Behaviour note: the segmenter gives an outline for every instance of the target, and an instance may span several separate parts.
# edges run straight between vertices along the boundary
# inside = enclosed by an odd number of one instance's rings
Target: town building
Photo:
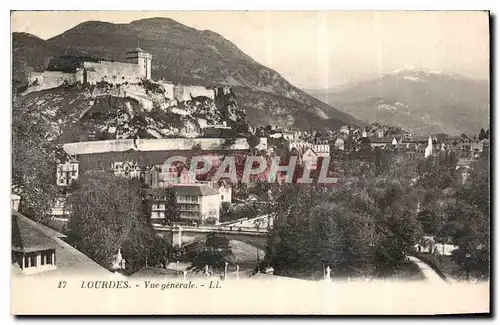
[[[340,128],[340,132],[346,135],[349,135],[350,133],[350,127],[347,125],[345,125]]]
[[[176,200],[180,209],[180,218],[185,221],[192,221],[201,223],[210,222],[218,223],[220,215],[221,198],[219,192],[207,185],[201,184],[182,185],[178,184],[172,184],[168,189],[174,191],[176,196]],[[151,217],[154,223],[161,223],[159,219],[168,218],[165,214],[167,210],[166,208],[167,200],[166,194],[167,188],[157,188],[155,189],[146,189],[146,193],[147,199],[151,202],[152,206]]]
[[[20,203],[21,196],[16,194],[11,194],[11,209],[18,211]]]
[[[334,147],[339,150],[345,150],[345,141],[341,138],[337,138],[334,143]]]
[[[460,140],[459,142],[460,148],[463,151],[471,151],[473,142],[473,139],[466,135],[463,135]]]
[[[24,274],[30,274],[53,270],[56,268],[56,264],[55,253],[57,245],[52,239],[34,226],[28,219],[17,212],[13,211],[11,215],[12,227],[12,263]]]
[[[314,170],[317,168],[318,157],[321,157],[311,148],[307,148],[303,153],[301,156],[301,160],[303,165],[307,168]]]
[[[282,138],[287,141],[294,141],[296,137],[295,138],[295,133],[289,132],[276,132],[278,133],[274,133],[270,135],[269,136],[269,137],[275,139]]]
[[[52,206],[52,212],[51,214],[53,218],[62,219],[68,220],[71,211],[68,205],[68,201],[66,196],[61,195],[61,196],[56,197]]]
[[[326,140],[324,141],[318,141],[314,143],[309,142],[305,141],[294,141],[289,143],[289,150],[291,151],[296,148],[299,152],[304,152],[309,148],[313,150],[315,154],[319,157],[325,157],[330,156],[330,146]]]
[[[206,181],[200,181],[196,179],[195,172],[191,171],[187,168],[183,168],[179,176],[179,184],[184,185],[206,185],[218,191],[221,198],[221,202],[225,202],[232,203],[232,185],[222,179],[218,182]]]
[[[480,142],[482,148],[481,151],[488,150],[490,150],[490,140],[486,138],[484,140],[483,138]]]
[[[115,176],[130,178],[140,178],[142,173],[140,166],[138,166],[137,162],[127,161],[123,162],[113,162],[111,165],[111,169],[113,172]]]
[[[167,167],[161,165],[157,165],[149,168],[144,175],[144,181],[146,186],[152,189],[172,188],[176,194],[177,201],[181,206],[181,219],[203,222],[208,218],[219,219],[219,210],[222,202],[231,202],[232,198],[232,186],[226,182],[222,181],[217,183],[209,181],[200,181],[196,180],[195,172],[190,170],[184,166],[178,165],[171,165],[168,170],[162,170]],[[151,205],[151,219],[161,219],[165,218],[166,202],[166,198],[160,195],[150,197]],[[197,194],[200,198],[193,201],[192,205],[190,199],[181,193],[190,191]],[[209,210],[209,204],[216,204],[217,208],[217,212],[214,216]],[[186,187],[193,187],[193,189],[183,189]],[[212,196],[217,195],[218,200]],[[165,193],[160,191],[159,193]]]
[[[79,162],[73,158],[69,158],[66,162],[57,164],[56,182],[58,186],[68,186],[78,179],[79,175]]]
[[[369,142],[372,148],[380,147],[382,148],[396,145],[398,143],[396,138],[394,137],[389,137],[382,137],[381,138],[377,137],[369,137]]]
[[[220,125],[213,125],[207,126],[203,129],[203,133],[205,137],[212,137],[216,138],[225,137],[231,133],[231,127],[227,126],[227,122],[225,121]]]

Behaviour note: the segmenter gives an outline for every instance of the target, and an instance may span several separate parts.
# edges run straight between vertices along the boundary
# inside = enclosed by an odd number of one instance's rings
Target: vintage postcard
[[[490,19],[488,11],[219,11],[12,11],[11,16],[12,59],[11,306],[12,315],[201,315],[421,315],[490,313],[491,214],[490,207]]]

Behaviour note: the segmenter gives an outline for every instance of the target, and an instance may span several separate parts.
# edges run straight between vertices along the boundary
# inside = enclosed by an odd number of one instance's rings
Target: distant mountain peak
[[[140,25],[153,26],[159,28],[167,28],[165,27],[173,28],[177,28],[189,30],[196,30],[197,32],[197,29],[187,26],[173,19],[165,17],[154,17],[150,18],[146,18],[133,21],[129,24],[131,25],[142,26]]]
[[[390,125],[395,125],[410,130],[416,134],[445,133],[452,135],[458,135],[462,133],[471,134],[477,133],[481,127],[486,128],[489,122],[489,83],[446,72],[408,66],[388,72],[380,77],[345,86],[341,88],[313,93],[319,98],[355,117],[363,120],[369,123],[378,122]]]
[[[399,68],[383,74],[382,76],[395,76],[402,75],[400,76],[411,75],[421,74],[428,75],[442,75],[444,71],[432,69],[419,68],[414,66],[404,66],[406,67]]]

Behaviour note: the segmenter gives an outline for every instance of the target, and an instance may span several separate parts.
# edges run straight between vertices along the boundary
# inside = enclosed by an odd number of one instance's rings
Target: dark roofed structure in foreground
[[[54,249],[57,247],[57,243],[50,237],[46,235],[43,231],[32,225],[24,219],[15,214],[12,214],[12,250],[17,252],[26,253]]]
[[[65,235],[38,223],[26,217],[12,209],[11,214],[12,242],[11,246],[12,258],[12,265],[11,270],[13,275],[53,275],[57,276],[64,275],[103,275],[110,274],[110,272],[64,241]]]

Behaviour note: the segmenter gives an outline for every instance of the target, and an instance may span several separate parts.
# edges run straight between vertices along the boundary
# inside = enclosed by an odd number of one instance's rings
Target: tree
[[[478,136],[478,140],[481,140],[487,138],[485,130],[482,127],[481,129]]]
[[[47,121],[35,110],[29,110],[25,107],[21,107],[15,98],[14,98],[12,113],[12,181],[13,191],[21,195],[20,212],[31,218],[40,222],[46,222],[50,213],[52,205],[52,201],[58,192],[55,184],[57,163],[62,158],[62,150],[52,138],[51,128]]]
[[[435,165],[428,163],[427,170],[418,181],[416,186],[425,189],[444,189],[453,185],[456,178],[454,172],[453,168],[445,165]]]
[[[258,136],[254,135],[250,135],[247,139],[247,141],[249,145],[250,148],[253,149],[257,147],[260,143],[260,138]]]
[[[223,269],[225,266],[225,262],[229,262],[229,257],[233,254],[230,246],[229,241],[226,237],[218,235],[215,233],[209,233],[206,238],[204,245],[202,249],[198,254],[192,264],[197,268],[202,269],[207,265],[215,269]]]
[[[440,232],[440,237],[446,238],[459,248],[454,252],[454,259],[461,268],[466,277],[488,278],[490,270],[490,216],[489,161],[487,157],[480,158],[478,164],[469,177],[466,183],[459,187],[452,199],[445,207],[445,212],[446,220]]]
[[[474,277],[480,278],[489,276],[489,267],[490,245],[489,227],[490,223],[489,216],[482,213],[474,207],[462,201],[460,201],[448,206],[448,212],[447,210],[448,220],[443,232],[458,248],[453,254],[455,260],[462,270],[467,278]]]
[[[175,192],[171,189],[170,188],[165,191],[165,196],[166,200],[165,205],[165,217],[162,221],[164,225],[171,225],[171,224],[180,220],[180,207],[178,203],[177,202],[177,198]]]
[[[143,214],[133,221],[130,232],[123,242],[123,248],[122,252],[123,256],[126,261],[126,267],[129,272],[134,272],[147,265],[159,267],[159,266],[168,264],[168,262],[172,254],[172,247],[166,240],[157,236],[152,226],[150,219],[148,215]]]
[[[371,241],[373,237],[374,227],[373,223],[362,216],[333,203],[329,203],[314,209],[312,214],[313,222],[313,232],[317,237],[317,242],[315,246],[316,255],[319,259],[316,263],[319,267],[319,262],[324,265],[328,265],[334,270],[337,275],[364,274],[371,273],[372,269],[372,245]]]
[[[224,222],[225,221],[227,221],[232,220],[232,216],[233,214],[230,208],[231,208],[231,206],[229,202],[223,202],[221,203],[220,212],[220,220]]]
[[[88,172],[80,177],[79,183],[69,200],[72,207],[72,213],[69,224],[69,240],[76,247],[104,267],[109,267],[111,256],[121,247],[133,228],[140,222],[139,217],[143,214],[141,200],[141,187],[139,181],[114,176],[112,173],[102,171],[98,172]]]

